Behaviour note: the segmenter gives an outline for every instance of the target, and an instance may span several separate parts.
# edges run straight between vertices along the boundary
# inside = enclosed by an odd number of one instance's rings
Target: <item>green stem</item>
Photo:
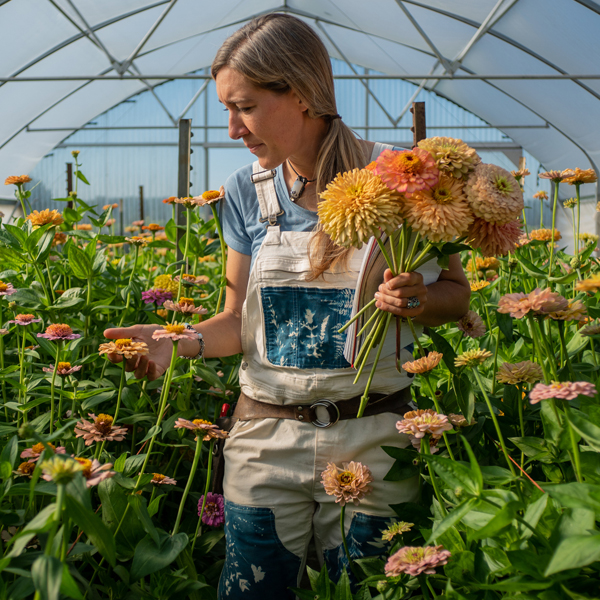
[[[548,384],[550,380],[542,353],[540,347],[540,342],[538,338],[537,330],[533,316],[527,315],[535,351],[536,356],[538,357],[539,363],[542,369],[544,378],[544,383]]]
[[[483,395],[492,419],[507,463],[513,475],[516,476],[516,473],[512,461],[508,458],[509,456],[501,430],[489,398],[483,386],[483,382],[476,366],[474,366],[473,371],[479,387]]]
[[[446,509],[445,504],[440,494],[435,473],[431,465],[429,460],[427,460],[427,465],[433,489],[439,504],[441,512],[445,516],[448,514]],[[430,448],[429,434],[427,436],[421,439],[421,452],[425,455],[431,455]]]
[[[395,277],[398,273],[395,270],[394,265],[394,261],[390,257],[386,249],[384,244],[378,236],[376,239],[381,252],[385,259],[388,266],[392,272]]]
[[[580,252],[580,207],[581,203],[580,198],[580,189],[581,183],[575,183],[576,190],[577,206],[577,217],[576,240],[576,256],[579,256]]]
[[[114,415],[113,420],[113,425],[116,424],[119,412],[124,384],[126,376],[126,360],[123,359],[121,362],[121,372],[118,393],[117,401]],[[101,455],[105,445],[106,440],[104,440],[101,447],[100,454]],[[133,426],[134,432],[137,427],[135,423]],[[133,453],[133,447],[132,450]]]
[[[185,503],[194,479],[198,464],[201,455],[202,439],[200,432],[198,430],[196,440],[196,448],[191,470],[187,480],[186,486],[180,502],[175,524],[171,535],[174,536],[177,534],[181,520]]]
[[[218,212],[214,203],[210,205],[211,209],[219,237],[221,249],[221,276],[220,289],[215,311],[214,316],[216,316],[220,310],[221,303],[225,287],[226,265],[227,256],[226,251],[226,247],[220,220],[218,216]]]
[[[494,353],[493,371],[492,380],[492,394],[495,395],[496,379],[497,367],[498,363],[499,341],[500,329],[501,328],[497,327],[496,336],[496,341]]]
[[[357,571],[353,561],[350,555],[347,543],[344,524],[345,516],[345,512],[346,506],[345,504],[341,506],[340,521],[340,526],[342,541],[343,546],[345,555],[348,561],[350,570],[354,575],[359,582],[361,578]]]
[[[559,186],[558,182],[554,182],[554,196],[552,216],[552,221],[551,242],[549,263],[548,270],[548,287],[552,287],[551,286],[550,278],[552,277],[553,263],[553,259],[555,244],[555,233],[556,215],[556,211],[558,200],[558,190]]]
[[[181,293],[183,281],[183,275],[187,270],[187,261],[189,249],[189,242],[191,235],[191,218],[192,208],[186,208],[186,240],[185,244],[183,257],[182,264],[180,268],[179,278],[179,282],[176,300],[177,302],[179,300]],[[175,319],[175,312],[174,317]]]
[[[362,335],[369,327],[378,316],[380,312],[381,311],[374,311],[374,312],[371,316],[365,323],[361,329],[356,335],[356,337],[358,337]]]
[[[193,553],[198,536],[199,530],[201,526],[203,516],[210,484],[211,478],[212,465],[213,455],[213,451],[216,440],[212,438],[210,443],[207,470],[206,481],[201,509],[200,508],[198,521],[194,537],[191,551]]]
[[[416,334],[416,331],[411,317],[406,317],[406,320],[411,330],[411,332],[416,343],[419,349],[419,350],[421,357],[425,357],[426,353],[420,342],[419,338]]]
[[[385,311],[377,309],[377,318],[373,327],[365,338],[356,358],[355,357],[354,367],[360,370],[365,363],[371,350],[377,339],[378,333],[380,331],[380,327],[385,317]],[[354,382],[356,384],[360,372]]]
[[[566,421],[569,433],[570,443],[571,441],[572,450],[573,466],[576,474],[577,480],[580,484],[583,482],[582,472],[581,471],[580,454],[579,447],[576,439],[575,434],[571,425],[569,417],[571,408],[568,401],[563,401],[564,406],[566,415]]]
[[[524,414],[523,400],[524,384],[522,388],[522,386],[517,384],[518,400],[517,398],[519,415],[520,431],[521,437],[525,437]],[[521,456],[520,465],[522,469],[523,467],[525,454],[521,450]]]
[[[128,281],[127,290],[126,304],[121,317],[118,327],[122,326],[127,312],[130,304],[131,292],[131,286],[133,278],[135,272],[138,259],[139,251],[139,245],[135,244],[134,247],[134,257],[131,274]]]
[[[434,390],[429,378],[429,374],[426,372],[422,374],[428,388],[428,391],[439,414],[444,414],[444,412],[438,401]],[[450,458],[452,460],[456,460],[451,449],[449,438],[444,430],[443,435],[444,442]]]
[[[55,403],[54,399],[55,385],[55,380],[58,367],[58,363],[60,358],[61,342],[57,340],[57,348],[54,368],[51,381],[51,389],[50,396],[51,394],[50,421],[50,436],[53,432],[54,424],[54,413]]]
[[[566,344],[564,332],[564,328],[565,322],[560,320],[557,322],[563,355],[565,359],[572,381],[574,381],[577,379],[573,370],[570,358],[568,352]],[[563,367],[563,363],[561,361],[561,368]]]
[[[540,317],[540,321],[538,323],[539,327],[539,331],[542,342],[545,348],[550,361],[550,365],[551,371],[555,381],[558,381],[558,376],[556,366],[556,357],[553,349],[548,340],[543,326],[542,317]]]
[[[53,541],[59,524],[61,520],[62,511],[65,494],[65,484],[57,484],[56,508],[54,512],[52,524],[49,531],[44,554],[51,557]]]
[[[349,321],[345,323],[343,327],[338,330],[338,333],[342,333],[357,319],[367,310],[375,304],[377,300],[374,298],[355,314]]]
[[[55,291],[54,293],[54,288],[51,276],[51,271],[50,266],[48,258],[45,262],[47,271],[49,286],[50,291],[51,291],[52,300],[53,304],[56,300]]]

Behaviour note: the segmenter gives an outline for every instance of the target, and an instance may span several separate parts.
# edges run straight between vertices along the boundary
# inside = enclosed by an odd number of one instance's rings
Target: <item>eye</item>
[[[252,109],[252,107],[237,107],[239,111],[240,112],[244,114],[245,114],[249,113]]]

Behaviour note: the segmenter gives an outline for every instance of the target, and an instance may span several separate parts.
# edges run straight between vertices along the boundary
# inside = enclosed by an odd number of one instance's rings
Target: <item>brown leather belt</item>
[[[362,396],[356,396],[350,399],[335,402],[325,399],[318,400],[310,404],[277,405],[256,401],[241,393],[233,414],[233,420],[245,420],[269,418],[288,419],[310,423],[317,427],[324,428],[332,426],[340,420],[345,420],[356,417]],[[371,394],[363,416],[372,416],[387,412],[402,415],[411,410],[408,404],[412,399],[410,386],[391,394]],[[327,410],[330,420],[326,422],[318,420],[316,409],[320,406]]]

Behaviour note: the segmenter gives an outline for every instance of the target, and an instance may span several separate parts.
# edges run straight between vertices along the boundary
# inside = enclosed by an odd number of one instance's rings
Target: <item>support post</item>
[[[67,188],[67,198],[73,190],[73,176],[72,163],[66,163]],[[67,207],[73,209],[73,200],[69,200],[67,203]]]
[[[143,185],[139,185],[139,200],[140,216],[140,220],[144,222],[144,190]]]
[[[193,135],[191,128],[192,119],[181,119],[179,122],[179,148],[178,171],[178,183],[177,192],[179,198],[189,197],[190,193],[191,139]],[[184,213],[185,209],[182,204],[177,204],[177,261],[183,260],[183,254],[179,247],[179,242],[185,229],[185,218]]]
[[[120,235],[123,236],[124,234],[124,225],[123,204],[123,200],[122,197],[119,201],[119,215]]]
[[[426,127],[425,106],[425,102],[413,102],[412,106],[410,110],[413,116],[413,123],[411,130],[413,133],[413,147],[416,147],[419,141],[426,138]]]

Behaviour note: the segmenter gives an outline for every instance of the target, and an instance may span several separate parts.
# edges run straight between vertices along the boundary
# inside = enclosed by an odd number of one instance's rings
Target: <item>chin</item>
[[[260,167],[266,170],[274,169],[281,165],[284,161],[268,158],[270,157],[257,157]]]

